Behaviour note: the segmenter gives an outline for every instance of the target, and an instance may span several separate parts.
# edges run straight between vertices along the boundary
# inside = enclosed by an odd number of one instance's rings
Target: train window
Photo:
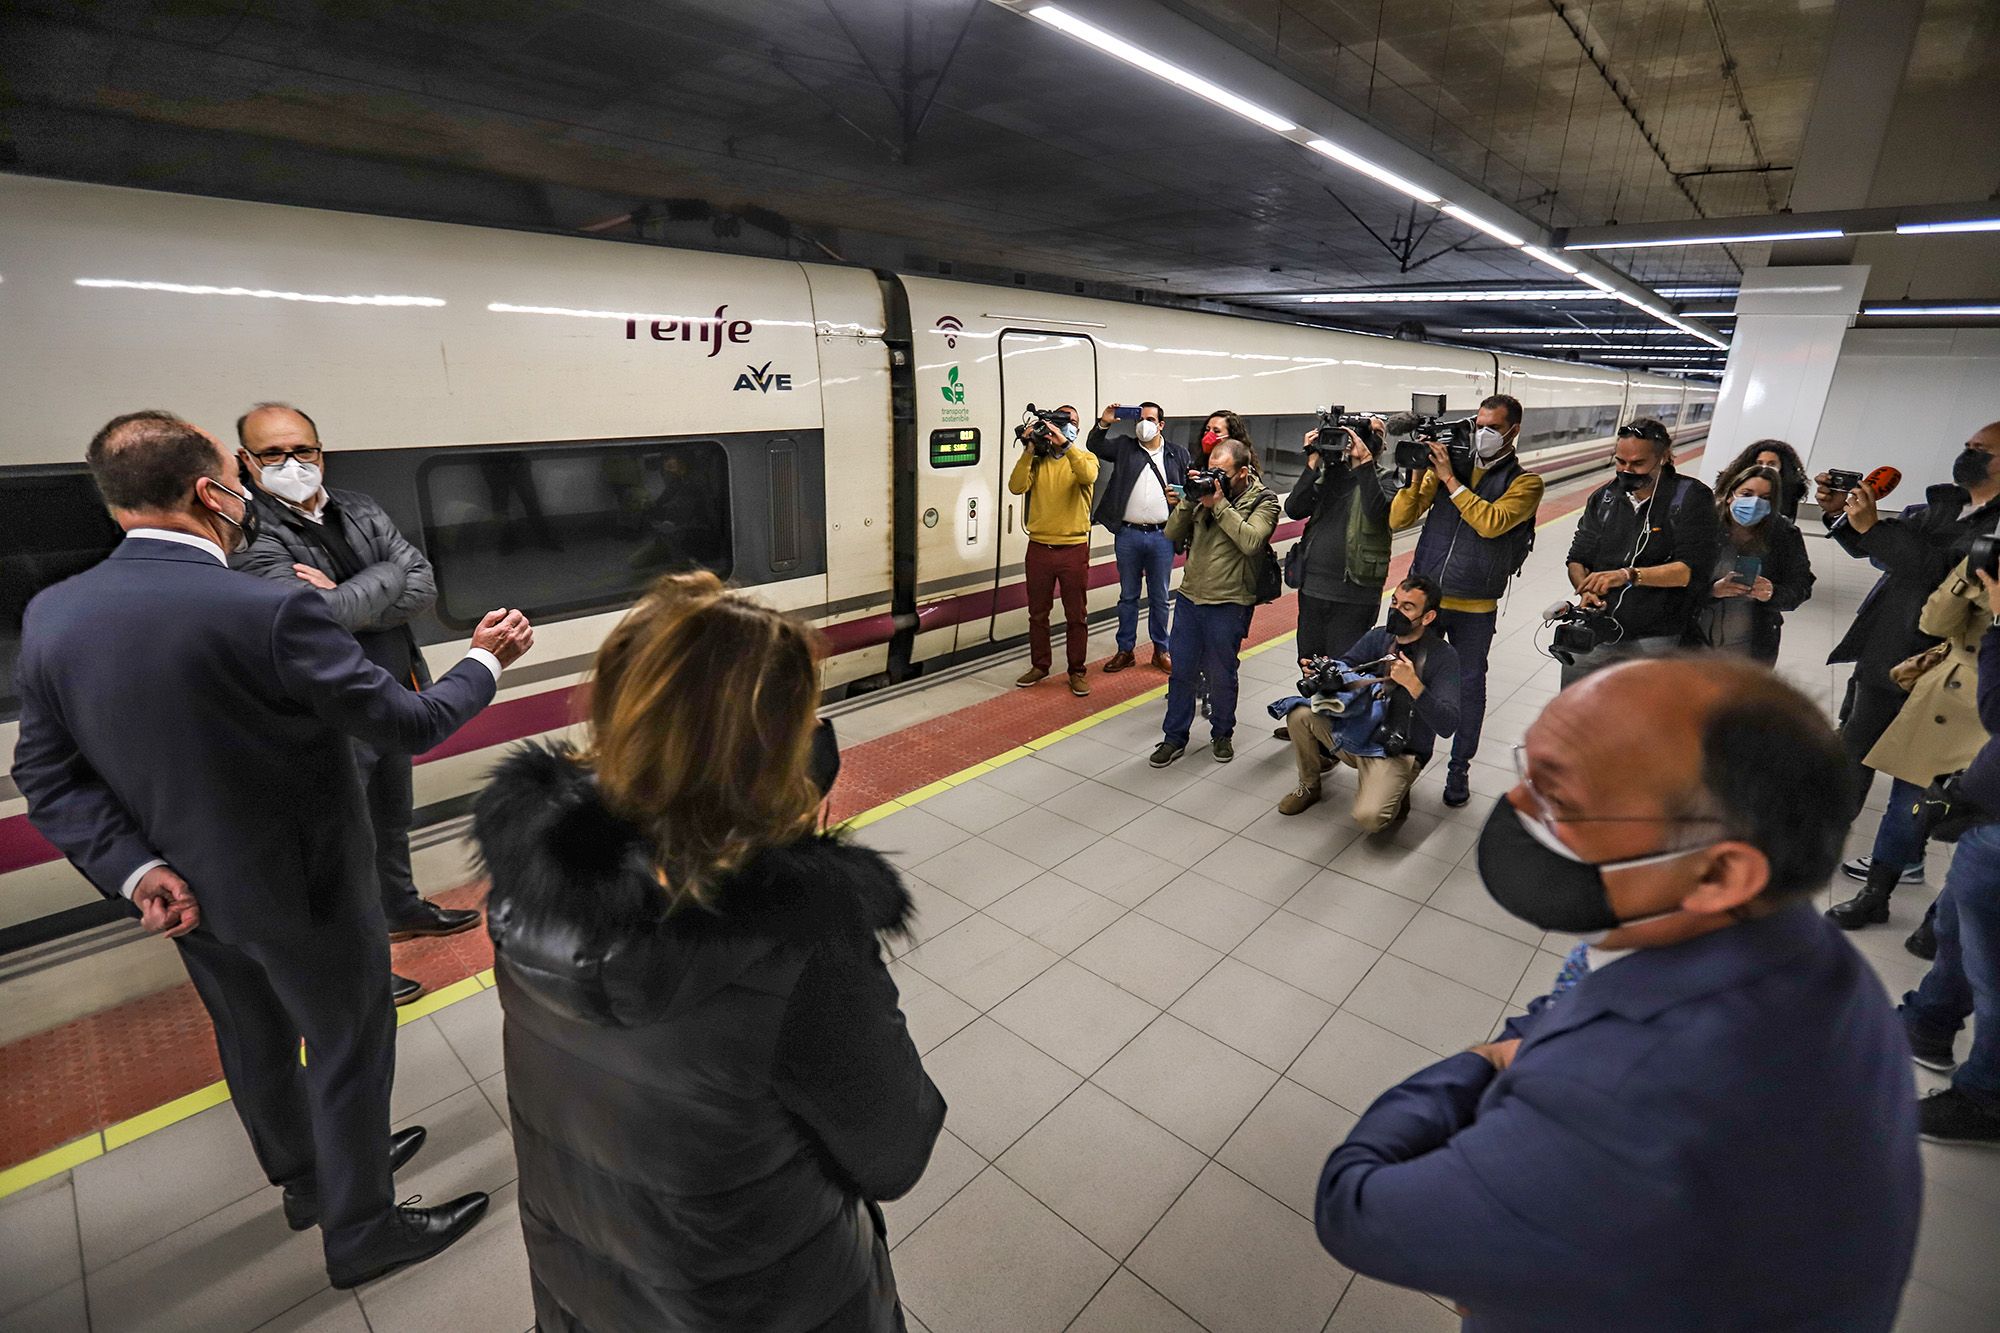
[[[470,630],[487,610],[505,606],[536,615],[577,614],[623,607],[660,574],[706,567],[727,578],[734,565],[727,452],[716,442],[631,441],[608,444],[528,446],[458,450],[423,464],[417,476],[426,551],[435,567],[439,592],[436,615],[451,630]]]
[[[797,449],[791,440],[782,438],[771,442],[768,453],[770,526],[769,568],[774,572],[792,571],[799,564],[801,544],[800,515],[801,498]]]
[[[91,567],[116,546],[121,534],[105,509],[88,471],[80,466],[0,468],[0,718],[18,716],[19,700],[14,687],[14,670],[19,651],[23,618],[28,601],[45,587]]]

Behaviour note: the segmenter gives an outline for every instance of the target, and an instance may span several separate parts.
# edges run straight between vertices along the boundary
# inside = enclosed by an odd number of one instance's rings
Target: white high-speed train
[[[436,565],[440,600],[416,629],[436,669],[458,659],[482,611],[521,606],[539,625],[536,653],[506,676],[499,701],[418,767],[418,805],[435,806],[471,791],[503,744],[564,726],[572,687],[633,595],[662,570],[701,562],[824,629],[827,686],[907,673],[1026,632],[1023,523],[1004,483],[1024,406],[1160,401],[1179,440],[1216,409],[1243,415],[1277,490],[1290,485],[1317,404],[1394,411],[1415,392],[1444,393],[1455,415],[1497,390],[1525,403],[1523,458],[1553,477],[1603,464],[1620,420],[1654,415],[1688,438],[1705,434],[1715,391],[1642,374],[1222,316],[821,265],[0,176],[0,563],[0,774],[10,763],[17,728],[10,676],[24,603],[38,589],[97,560],[116,538],[80,462],[86,440],[111,415],[144,407],[168,408],[228,440],[235,418],[260,399],[294,402],[318,422],[331,485],[373,494]],[[0,930],[95,899],[26,824],[18,792],[0,777]],[[1111,543],[1093,542],[1093,611],[1116,600]]]

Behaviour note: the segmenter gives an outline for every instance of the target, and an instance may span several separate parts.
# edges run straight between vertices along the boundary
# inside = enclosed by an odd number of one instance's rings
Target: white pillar
[[[1754,439],[1777,438],[1792,444],[1808,467],[1842,343],[1860,305],[1869,269],[1865,264],[1753,270],[1744,274],[1736,305],[1737,325],[1701,468],[1703,478],[1713,484],[1716,471]]]

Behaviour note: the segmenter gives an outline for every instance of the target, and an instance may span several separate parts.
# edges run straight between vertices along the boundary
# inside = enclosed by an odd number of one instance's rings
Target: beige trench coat
[[[1992,622],[1984,588],[1972,578],[1963,560],[1926,601],[1918,623],[1923,632],[1945,639],[1950,646],[1949,656],[1918,679],[1906,702],[1864,761],[1868,766],[1921,787],[1967,766],[1986,739],[1976,706],[1977,652],[1979,640]]]

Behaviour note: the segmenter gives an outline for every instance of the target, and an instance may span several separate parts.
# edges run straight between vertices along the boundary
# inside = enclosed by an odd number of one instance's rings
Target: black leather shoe
[[[337,1267],[328,1265],[329,1280],[335,1289],[349,1289],[380,1278],[402,1268],[429,1259],[447,1249],[470,1230],[487,1210],[489,1195],[474,1191],[433,1209],[414,1206],[420,1196],[396,1207],[360,1253]]]
[[[399,1007],[410,1003],[426,992],[422,982],[392,973],[390,984],[391,995],[393,1004]]]
[[[1937,953],[1937,944],[1932,917],[1928,914],[1912,934],[1906,938],[1904,946],[1909,953],[1925,961],[1934,961]]]
[[[1868,886],[1853,898],[1832,906],[1824,915],[1843,930],[1855,930],[1870,925],[1886,923],[1889,918],[1889,893],[1885,890]]]
[[[479,923],[482,914],[477,910],[442,908],[426,900],[410,916],[388,922],[389,938],[394,943],[416,938],[447,936],[471,929]]]
[[[316,1226],[318,1219],[318,1200],[315,1186],[309,1184],[302,1186],[287,1186],[283,1192],[283,1209],[290,1229],[298,1232]],[[392,1172],[399,1170],[411,1160],[422,1147],[427,1137],[427,1129],[422,1126],[413,1126],[392,1135],[390,1142],[389,1159]]]

